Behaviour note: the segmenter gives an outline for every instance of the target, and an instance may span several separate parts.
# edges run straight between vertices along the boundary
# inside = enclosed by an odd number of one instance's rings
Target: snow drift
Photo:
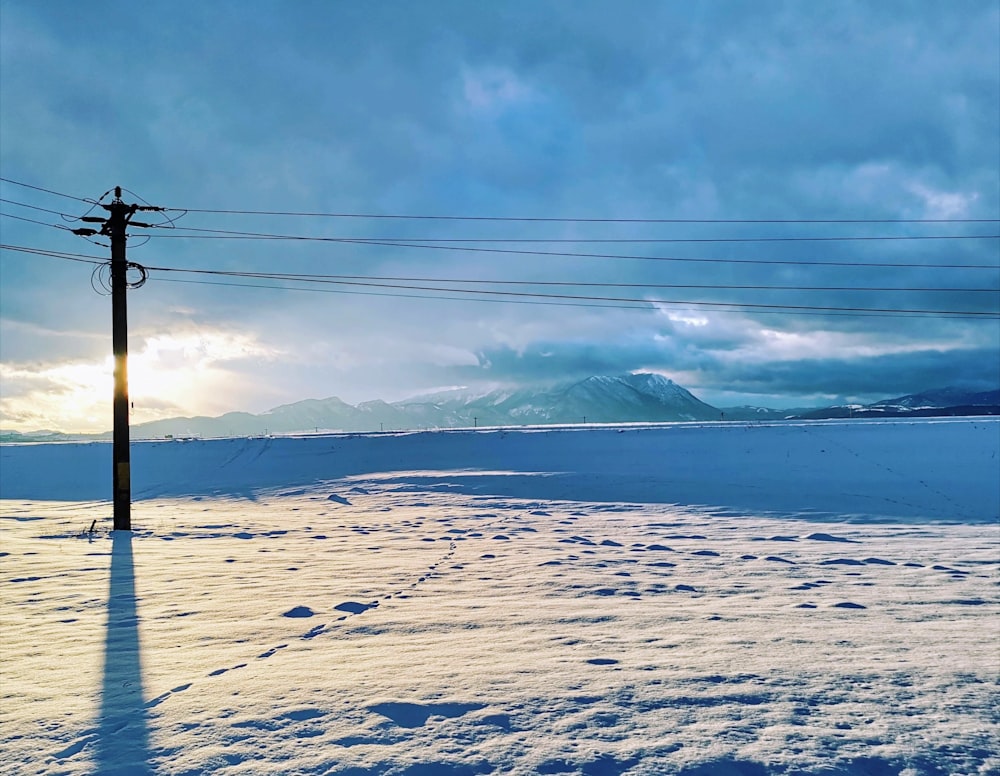
[[[134,499],[203,495],[247,497],[271,488],[307,485],[354,475],[399,473],[430,488],[444,479],[453,491],[525,498],[641,502],[712,506],[731,510],[796,515],[987,522],[997,520],[1000,508],[997,474],[1000,420],[979,419],[682,424],[479,430],[146,442],[132,444],[133,495]],[[107,443],[2,446],[0,497],[22,499],[89,500],[110,499],[111,444]]]

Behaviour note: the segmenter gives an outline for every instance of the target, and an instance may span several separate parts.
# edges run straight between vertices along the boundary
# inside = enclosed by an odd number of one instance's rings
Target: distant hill
[[[824,419],[858,417],[924,417],[1000,415],[1000,389],[982,392],[969,392],[952,386],[889,399],[866,405],[838,405],[802,413],[798,417],[805,419]]]
[[[25,433],[14,431],[0,431],[0,443],[29,443],[83,441],[90,440],[99,441],[110,437],[110,432],[106,434],[67,433],[44,430]]]
[[[888,409],[917,410],[932,408],[943,408],[964,406],[973,407],[994,407],[1000,405],[1000,389],[982,392],[971,392],[952,387],[946,387],[891,399],[887,399],[867,406],[871,408],[883,407]]]
[[[659,375],[642,373],[613,376],[593,376],[586,379],[526,388],[497,390],[481,393],[459,390],[439,392],[392,403],[377,400],[351,405],[336,397],[311,399],[283,405],[261,414],[233,412],[216,417],[181,417],[133,425],[131,438],[255,436],[266,434],[323,431],[361,432],[420,429],[590,423],[665,422],[680,421],[814,419],[912,416],[1000,415],[1000,390],[974,392],[948,387],[880,401],[869,405],[840,405],[817,409],[776,409],[749,406],[717,408],[699,400],[690,391]],[[110,438],[110,432],[101,435],[65,434],[45,431],[32,434],[0,433],[1,442],[57,441]]]
[[[541,387],[493,391],[483,394],[455,391],[441,392],[393,403],[371,401],[353,406],[336,397],[318,400],[311,399],[277,407],[263,414],[230,413],[217,417],[172,418],[133,426],[132,438],[175,436],[233,436],[332,430],[355,432],[383,430],[579,423],[645,422],[717,420],[723,416],[721,411],[699,400],[687,390],[664,377],[652,374],[629,374],[614,377],[599,376]]]

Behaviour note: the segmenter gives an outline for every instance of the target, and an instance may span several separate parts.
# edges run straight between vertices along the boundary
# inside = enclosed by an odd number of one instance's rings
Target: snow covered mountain
[[[688,391],[662,376],[651,374],[627,374],[619,376],[596,376],[546,387],[515,390],[497,390],[481,396],[460,395],[450,398],[439,395],[418,398],[394,405],[412,417],[424,420],[436,419],[435,425],[446,427],[481,425],[504,425],[703,420],[720,419],[720,411],[699,400]]]
[[[887,409],[916,410],[931,408],[966,407],[983,407],[1000,405],[1000,390],[980,392],[971,392],[953,387],[940,388],[915,394],[884,400],[867,406],[871,408],[883,407]]]
[[[280,406],[262,414],[230,413],[217,418],[200,417],[168,419],[134,426],[133,437],[253,435],[324,430],[359,431],[510,425],[717,420],[723,415],[719,410],[699,400],[687,390],[668,379],[656,374],[628,374],[619,376],[594,376],[582,380],[530,388],[494,390],[485,394],[477,394],[462,390],[440,392],[393,403],[376,400],[353,406],[335,397],[319,400],[312,399]]]
[[[441,391],[393,403],[377,400],[351,405],[338,398],[311,399],[280,406],[259,415],[236,411],[217,417],[181,417],[134,425],[132,438],[254,436],[275,433],[323,431],[363,432],[418,429],[561,424],[691,421],[725,420],[729,421],[831,418],[1000,414],[1000,391],[970,392],[948,387],[885,400],[869,405],[846,405],[815,409],[773,409],[749,406],[716,408],[701,401],[684,388],[661,375],[644,373],[613,376],[593,376],[585,379],[517,389],[501,389],[483,393],[462,389]],[[0,434],[0,441],[8,442],[110,437],[105,435],[62,435],[50,432],[26,435],[10,432]]]
[[[798,417],[805,419],[819,419],[857,417],[887,417],[910,416],[917,417],[995,415],[1000,414],[1000,390],[972,392],[954,387],[947,387],[889,399],[866,405],[839,405],[802,413]]]

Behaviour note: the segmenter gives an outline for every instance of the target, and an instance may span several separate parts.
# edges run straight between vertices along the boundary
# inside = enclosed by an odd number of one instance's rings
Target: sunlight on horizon
[[[180,415],[201,414],[229,409],[239,381],[226,365],[242,358],[266,356],[266,351],[245,336],[215,332],[206,334],[163,335],[146,339],[128,358],[128,373],[131,425]],[[4,383],[29,384],[32,388],[23,396],[0,398],[1,425],[4,429],[24,432],[54,430],[70,433],[98,433],[111,431],[114,359],[110,354],[100,361],[74,362],[31,368],[3,366],[0,370]],[[217,399],[221,394],[227,397],[225,405]]]

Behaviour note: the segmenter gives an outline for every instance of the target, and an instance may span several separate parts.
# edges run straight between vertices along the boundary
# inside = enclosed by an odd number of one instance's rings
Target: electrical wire
[[[197,230],[201,232],[212,232],[212,235],[166,234],[157,237],[185,237],[195,239],[269,239],[368,245],[375,246],[515,255],[675,262],[774,265],[867,267],[910,267],[928,269],[1000,269],[1000,265],[927,263],[915,264],[892,262],[833,261],[827,260],[735,259],[707,258],[578,252],[574,251],[547,251],[505,248],[428,244],[424,242],[404,242],[399,238],[391,240],[354,238],[317,237],[294,235],[279,235],[221,230]],[[672,242],[695,242],[825,240],[998,239],[1000,235],[959,235],[950,237],[941,235],[895,236],[791,238],[719,238],[677,239]],[[62,226],[1,212],[1,216],[58,229],[68,229]],[[151,227],[178,229],[169,218],[166,224],[150,224]]]
[[[441,296],[422,294],[386,293],[341,289],[310,288],[261,284],[250,284],[221,281],[215,281],[169,278],[152,278],[153,283],[168,283],[266,289],[274,290],[384,297],[393,298],[483,302],[485,303],[539,305],[609,309],[649,309],[649,305],[603,304],[593,304],[569,302],[491,299],[464,299],[452,296]]]
[[[533,256],[549,256],[561,258],[588,258],[666,262],[765,265],[818,266],[837,266],[854,268],[867,267],[921,268],[942,269],[1000,269],[1000,266],[977,264],[964,264],[879,262],[837,261],[817,259],[806,260],[752,259],[739,259],[699,257],[656,256],[621,254],[492,248],[466,246],[432,245],[386,242],[371,240],[336,240],[343,243],[462,252]]]
[[[0,176],[0,181],[14,185],[42,192],[65,198],[70,199],[89,204],[92,204],[92,200],[74,196],[46,188],[18,181],[8,178]]]
[[[945,269],[1000,269],[1000,265],[970,264],[948,264],[938,263],[916,264],[893,262],[875,262],[812,260],[747,259],[700,258],[563,251],[553,251],[430,244],[373,239],[267,235],[186,235],[182,234],[154,235],[160,237],[202,239],[246,239],[283,240],[420,249],[459,252],[533,256],[548,256],[566,258],[589,258],[673,262],[773,265],[868,267],[903,267]]]
[[[73,231],[73,230],[65,226],[44,222],[4,212],[0,212],[0,217],[5,217],[21,221],[67,231]]]
[[[69,218],[78,221],[79,217],[64,213],[60,211],[45,208],[17,201],[4,198],[0,198],[0,203],[4,203],[38,211],[58,215],[64,218]]]
[[[811,260],[745,259],[733,259],[700,257],[646,256],[619,254],[605,254],[570,252],[529,251],[508,249],[464,248],[449,246],[440,246],[441,250],[566,257],[598,258],[688,263],[764,265],[820,267],[920,269],[943,269],[1000,270],[1000,265],[925,263],[839,261],[815,259]],[[434,248],[434,246],[415,245],[411,246],[389,243],[390,247]],[[28,221],[61,229],[67,228],[21,218]],[[375,241],[361,244],[382,245]],[[336,242],[347,242],[342,239]]]
[[[1000,318],[1000,313],[980,311],[853,307],[700,301],[661,299],[644,299],[576,294],[559,294],[535,292],[501,291],[478,289],[457,289],[395,283],[323,279],[319,280],[308,280],[299,278],[297,282],[307,282],[337,285],[388,288],[401,290],[429,291],[441,293],[470,294],[495,296],[570,300],[678,305],[683,304],[704,307],[736,307],[747,310],[770,309],[791,311],[804,310],[823,312],[866,312],[955,315],[990,318]],[[153,271],[261,279],[262,274],[231,271],[184,269],[148,266],[146,270]]]
[[[313,288],[200,280],[193,280],[169,278],[151,278],[153,283],[171,283],[303,292],[371,296],[408,299],[423,299],[483,303],[513,304],[610,309],[646,310],[657,309],[657,303],[643,300],[633,304],[598,304],[579,302],[439,296],[422,294],[388,293],[339,289]],[[711,311],[718,313],[734,313],[751,312],[755,315],[783,315],[837,317],[863,317],[917,319],[932,317],[936,320],[969,320],[968,314],[941,314],[929,312],[890,314],[877,311],[855,312],[833,312],[770,310],[745,310],[737,303],[732,303],[732,309],[716,309]],[[704,314],[706,310],[673,306],[672,311]]]
[[[194,232],[198,234],[178,234],[171,237],[194,239],[248,239],[369,243],[391,245],[437,243],[461,244],[480,243],[563,244],[648,244],[711,243],[808,242],[880,241],[963,240],[984,239],[1000,239],[1000,234],[978,235],[880,235],[814,236],[810,237],[794,236],[683,238],[436,238],[392,237],[328,237],[266,233],[191,227],[176,227],[179,232]]]
[[[180,208],[167,207],[163,209],[177,212],[210,214],[361,219],[485,222],[562,223],[609,224],[857,224],[998,223],[1000,219],[972,218],[884,218],[880,219],[864,218],[815,219],[795,218],[745,219],[648,218],[568,217],[478,216],[411,214],[386,214],[335,212],[284,211],[229,209]],[[94,201],[4,177],[0,177],[3,182],[87,203]]]
[[[604,303],[596,306],[607,306],[611,303],[624,304],[630,307],[657,305],[686,305],[698,308],[716,308],[720,311],[771,312],[823,314],[876,314],[920,317],[931,316],[977,319],[997,319],[1000,314],[987,311],[825,306],[703,301],[564,294],[415,285],[410,283],[457,283],[529,286],[661,288],[729,291],[733,290],[838,291],[918,291],[943,289],[861,288],[837,287],[794,287],[663,284],[580,283],[553,281],[495,281],[423,278],[416,279],[357,276],[298,275],[290,273],[261,273],[151,266],[128,262],[128,268],[140,272],[140,279],[129,283],[129,288],[138,288],[147,281],[150,272],[192,274],[258,280],[276,280],[302,283],[388,289],[395,291],[422,291],[454,295],[434,298],[463,298],[479,301],[526,301],[570,303]],[[0,248],[96,265],[92,274],[91,286],[100,293],[110,290],[105,274],[109,271],[109,262],[91,257],[3,244]],[[287,286],[272,286],[233,284],[239,286],[287,289]],[[993,293],[997,289],[968,289]],[[310,288],[296,288],[293,290],[329,290]]]
[[[74,215],[55,210],[44,208],[26,203],[8,199],[0,198],[0,202],[34,210],[57,215],[67,222],[80,222],[86,220],[90,213],[101,206],[100,202],[110,191],[102,195],[100,199],[95,202],[81,215]]]
[[[266,279],[321,282],[325,281],[354,280],[437,283],[483,285],[543,286],[570,287],[686,289],[691,290],[742,290],[844,292],[929,292],[974,293],[987,293],[1000,294],[1000,288],[895,287],[847,286],[811,286],[708,284],[598,282],[574,281],[518,280],[381,276],[244,272],[210,271],[213,273]],[[187,271],[179,268],[165,268],[149,267],[166,271]]]
[[[166,272],[204,272],[212,274],[260,279],[312,282],[335,281],[364,281],[482,285],[561,287],[602,288],[633,288],[699,290],[732,290],[816,292],[870,292],[889,293],[893,292],[924,293],[931,292],[1000,294],[1000,288],[865,286],[806,286],[772,285],[652,283],[634,283],[582,281],[524,280],[469,278],[451,278],[295,273],[280,273],[187,269],[176,267],[148,267],[154,270]],[[101,257],[4,244],[0,244],[0,249],[89,263],[106,263]]]
[[[651,218],[606,218],[476,216],[399,214],[346,213],[220,209],[175,208],[168,207],[167,210],[178,210],[189,213],[294,217],[310,217],[348,219],[412,220],[435,221],[550,223],[618,224],[858,224],[997,223],[1000,219],[939,219],[927,218],[867,219],[863,218],[847,219],[715,219]]]
[[[557,251],[545,251],[518,249],[488,248],[469,246],[429,245],[394,242],[384,243],[377,241],[340,240],[354,244],[379,245],[390,247],[398,247],[511,255],[542,256],[577,258],[595,258],[650,261],[766,265],[818,266],[867,267],[883,267],[933,269],[984,269],[995,270],[1000,269],[1000,265],[968,264],[920,263],[840,261],[823,260],[733,259],[698,257],[655,256]]]
[[[100,264],[108,262],[106,258],[81,254],[59,252],[40,249],[17,246],[6,244],[0,244],[0,250],[6,250],[25,253],[33,255],[39,255],[53,258],[92,264]]]

